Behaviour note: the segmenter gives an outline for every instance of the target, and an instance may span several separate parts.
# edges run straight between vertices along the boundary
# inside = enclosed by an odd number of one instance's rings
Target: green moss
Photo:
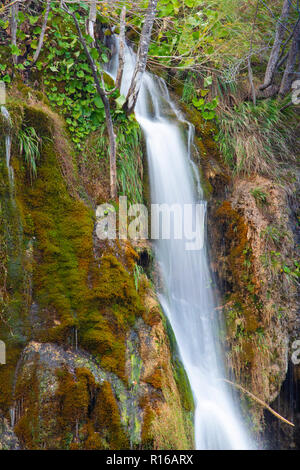
[[[189,383],[188,378],[182,363],[179,357],[178,349],[174,333],[170,323],[167,317],[163,316],[163,321],[165,328],[170,344],[170,349],[171,353],[174,376],[179,392],[183,408],[188,412],[194,413],[194,400],[191,388]]]
[[[38,332],[37,337],[40,341],[50,341],[67,344],[72,344],[74,331],[77,330],[80,345],[99,357],[103,367],[118,374],[121,378],[125,379],[125,336],[129,328],[133,326],[136,316],[141,315],[143,310],[140,298],[135,288],[132,272],[135,254],[134,250],[125,249],[123,263],[117,259],[107,244],[99,254],[99,260],[95,259],[93,248],[94,215],[80,200],[72,198],[60,170],[56,149],[51,137],[55,123],[45,109],[38,106],[26,106],[24,110],[24,119],[27,125],[34,127],[43,141],[38,169],[38,177],[30,186],[25,170],[19,165],[15,165],[17,188],[17,200],[22,216],[25,235],[30,238],[34,237],[34,253],[33,296],[39,308],[42,326]]]

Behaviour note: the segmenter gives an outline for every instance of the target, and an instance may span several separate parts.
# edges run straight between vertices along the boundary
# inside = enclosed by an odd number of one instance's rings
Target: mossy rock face
[[[115,383],[109,375],[97,365],[92,356],[83,353],[66,351],[61,347],[51,344],[31,342],[23,352],[16,380],[14,410],[16,420],[15,431],[23,447],[27,449],[122,449],[129,448],[129,442],[126,432],[126,427],[122,424],[117,400],[114,389],[110,382]]]
[[[12,161],[15,177],[13,198],[10,193],[5,165],[0,163],[1,226],[0,230],[1,248],[0,269],[8,275],[3,291],[3,304],[9,322],[0,324],[0,334],[7,344],[7,365],[0,368],[0,409],[7,419],[11,410],[17,436],[23,449],[84,449],[113,449],[149,447],[172,448],[193,448],[192,401],[183,369],[171,351],[160,309],[146,275],[142,274],[137,284],[134,275],[136,262],[144,265],[151,272],[151,249],[147,249],[147,256],[138,254],[128,242],[103,242],[96,237],[94,211],[84,203],[79,194],[86,196],[79,180],[73,154],[64,132],[62,121],[42,102],[21,100],[19,94],[10,100],[10,110],[15,127],[13,132]],[[31,181],[26,163],[19,153],[18,130],[27,126],[33,127],[41,140],[40,157],[37,163],[37,177]],[[150,336],[153,371],[149,372],[149,359],[145,352],[146,334]],[[158,424],[162,414],[168,417],[161,429]],[[169,436],[168,430],[172,425],[176,431]],[[27,96],[28,89],[18,92]]]

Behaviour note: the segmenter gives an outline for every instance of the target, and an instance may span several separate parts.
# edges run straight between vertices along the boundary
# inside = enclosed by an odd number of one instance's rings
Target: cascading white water
[[[160,266],[164,284],[164,290],[159,296],[162,307],[172,326],[177,342],[182,361],[188,376],[195,400],[195,441],[197,449],[246,449],[251,447],[231,394],[222,380],[223,374],[222,358],[218,350],[218,324],[205,247],[196,251],[187,250],[186,239],[176,239],[172,238],[156,240],[156,258]],[[184,205],[200,203],[202,217],[204,222],[205,210],[198,170],[190,159],[193,145],[193,126],[186,122],[171,100],[164,81],[145,72],[135,111],[136,117],[143,130],[147,148],[152,204]],[[126,58],[121,93],[126,95],[131,79],[136,59],[132,50],[126,45]],[[118,62],[116,52],[108,68],[112,76],[116,77]],[[198,237],[205,239],[205,224],[200,222]],[[174,220],[174,233],[177,224],[182,222]],[[119,41],[115,38],[116,50]]]
[[[5,135],[5,139],[6,159],[6,164],[8,172],[9,177],[10,187],[13,183],[14,176],[13,173],[13,169],[10,164],[11,154],[11,136],[9,131],[7,131]],[[3,104],[1,107],[1,113],[5,120],[7,124],[8,128],[12,127],[11,126],[11,121],[9,113],[7,109]]]

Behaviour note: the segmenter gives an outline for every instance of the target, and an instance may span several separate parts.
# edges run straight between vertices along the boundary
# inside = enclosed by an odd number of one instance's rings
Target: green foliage
[[[250,192],[254,198],[258,206],[263,206],[267,204],[268,203],[267,198],[267,194],[260,188],[259,187],[252,189]]]
[[[269,225],[260,233],[261,238],[263,238],[268,242],[273,242],[276,246],[280,246],[282,239],[285,235],[284,233],[275,226],[273,225]]]
[[[20,153],[23,157],[29,171],[31,182],[37,175],[37,163],[40,157],[40,152],[41,140],[39,136],[38,136],[34,127],[26,127],[24,130],[20,129],[18,136]]]
[[[208,120],[212,120],[216,118],[216,109],[218,105],[219,101],[218,97],[213,98],[210,102],[205,99],[205,96],[209,90],[201,90],[201,95],[203,96],[199,99],[194,98],[192,101],[193,105],[200,111],[203,118],[203,119]]]
[[[84,141],[89,134],[94,131],[104,122],[105,116],[103,103],[96,90],[94,83],[94,79],[84,51],[79,41],[77,33],[74,29],[73,20],[61,12],[60,8],[53,8],[51,16],[51,48],[49,48],[45,56],[46,66],[44,83],[47,89],[47,95],[53,107],[58,107],[64,116],[73,141],[77,149],[80,150]],[[98,50],[94,48],[90,48],[90,52],[93,58],[98,62],[100,72],[99,54]],[[84,17],[78,16],[78,21],[84,30]],[[44,65],[40,61],[36,66],[41,70]],[[102,49],[102,57],[107,61],[105,53],[105,49]],[[85,36],[86,41],[89,45],[91,37]]]

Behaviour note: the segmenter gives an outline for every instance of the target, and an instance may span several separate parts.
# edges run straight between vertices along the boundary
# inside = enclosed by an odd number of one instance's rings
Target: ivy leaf
[[[17,56],[21,54],[21,52],[19,48],[17,48],[19,47],[13,44],[11,44],[11,51],[13,55],[17,55]]]
[[[35,41],[32,41],[30,45],[32,49],[36,50],[38,46],[38,44],[37,40],[33,40]]]
[[[38,16],[34,17],[36,16],[29,16],[29,21],[31,25],[36,25],[34,24],[38,21],[39,17]]]
[[[205,97],[209,92],[209,90],[203,89],[202,89],[200,93],[202,97]]]
[[[185,2],[184,2],[187,7],[192,8],[196,6],[197,2],[197,0],[185,0]]]
[[[193,105],[197,108],[199,108],[204,105],[204,99],[202,98],[201,97],[198,101],[195,97],[192,101]]]
[[[99,58],[99,54],[97,49],[96,48],[92,48],[90,51],[91,56],[94,60],[98,60]]]
[[[2,81],[3,79],[3,82],[10,83],[11,81],[11,79],[9,75],[7,74],[3,77]]]
[[[0,26],[1,28],[6,30],[7,29],[9,25],[9,21],[5,21],[1,19],[0,20]]]
[[[94,100],[95,106],[99,109],[105,108],[104,107],[104,106],[102,101],[99,95],[97,95]]]
[[[205,120],[213,120],[215,117],[216,116],[214,111],[203,111],[202,115]]]
[[[205,78],[204,81],[204,86],[205,88],[211,85],[212,85],[212,76],[209,76]]]
[[[126,97],[124,95],[120,95],[115,101],[116,104],[118,108],[122,108],[124,104],[126,101]]]
[[[22,11],[19,11],[18,14],[18,23],[20,24],[24,22],[25,21],[25,17]]]

